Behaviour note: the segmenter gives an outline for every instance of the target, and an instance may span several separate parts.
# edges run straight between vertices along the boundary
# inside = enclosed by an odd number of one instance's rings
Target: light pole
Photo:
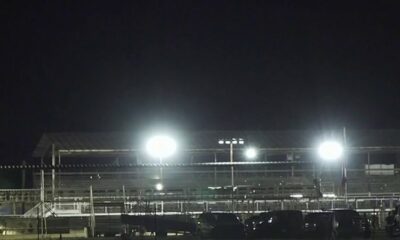
[[[244,144],[244,140],[242,138],[236,139],[237,138],[233,138],[229,139],[222,139],[218,140],[218,143],[221,145],[229,145],[230,149],[230,154],[231,172],[231,185],[232,189],[231,196],[232,204],[231,209],[233,213],[235,210],[234,205],[234,201],[233,197],[235,188],[234,187],[234,177],[233,154],[233,146],[238,144],[242,145]]]
[[[230,154],[231,172],[231,180],[232,192],[234,189],[234,177],[233,156],[233,146],[238,144],[242,145],[244,144],[244,140],[241,138],[235,139],[237,138],[233,138],[229,139],[222,139],[218,140],[218,144],[223,145],[229,145],[230,149]]]
[[[162,163],[164,159],[169,157],[173,155],[176,151],[177,147],[177,144],[175,140],[171,137],[164,135],[159,135],[152,137],[147,141],[146,148],[147,153],[152,157],[158,159],[160,164],[160,182],[156,184],[156,190],[160,191],[163,190],[163,172]]]
[[[343,145],[339,142],[334,140],[328,140],[321,143],[318,148],[318,154],[322,160],[329,162],[333,162],[338,161],[340,158],[341,160],[342,184],[343,188],[343,194],[347,203],[347,174],[345,162],[343,158],[344,149]]]
[[[256,158],[257,158],[258,152],[256,148],[252,147],[248,147],[247,149],[246,147],[244,154],[245,152],[245,157],[248,159],[252,160]]]
[[[177,148],[177,144],[175,140],[172,138],[168,136],[164,135],[158,135],[153,137],[152,137],[147,141],[146,146],[146,150],[149,155],[154,158],[158,159],[160,164],[160,182],[159,182],[155,185],[155,189],[158,191],[162,191],[164,189],[163,178],[163,174],[162,161],[166,158],[170,157],[171,156],[175,153]],[[163,201],[161,201],[161,213],[163,213]]]

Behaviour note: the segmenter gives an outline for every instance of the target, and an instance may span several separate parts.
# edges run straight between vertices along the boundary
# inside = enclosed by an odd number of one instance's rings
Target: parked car
[[[301,211],[293,210],[283,210],[279,211],[275,211],[264,213],[260,216],[258,223],[255,223],[251,231],[248,232],[248,237],[251,238],[300,238],[303,234],[303,227],[304,225],[303,220],[303,216]]]
[[[335,212],[318,212],[316,213],[310,213],[305,216],[304,221],[304,237],[308,238],[323,239],[329,239],[331,240],[336,239],[337,235],[338,222],[336,221]]]
[[[396,209],[388,213],[390,214],[385,218],[386,222],[385,229],[387,233],[390,237],[399,237],[400,235],[400,206],[397,206]]]
[[[238,239],[243,239],[245,236],[244,224],[240,221],[239,217],[232,213],[213,213],[207,212],[202,214],[198,217],[197,228],[197,235],[203,238],[217,238]]]
[[[146,229],[146,231],[153,232],[158,236],[162,237],[166,237],[169,232],[184,232],[194,234],[196,231],[196,225],[192,217],[188,215],[142,215],[138,216],[132,215],[127,215],[123,214],[121,217],[121,221],[124,225],[128,225],[132,229]]]
[[[245,227],[245,231],[246,235],[247,236],[253,232],[251,231],[254,231],[257,225],[261,220],[262,222],[262,217],[259,215],[255,215],[246,219],[244,223]]]
[[[365,216],[363,219],[359,214],[359,213],[353,210],[349,209],[336,209],[331,211],[335,212],[335,217],[338,223],[337,234],[338,238],[364,237],[370,237],[370,226],[368,221]]]

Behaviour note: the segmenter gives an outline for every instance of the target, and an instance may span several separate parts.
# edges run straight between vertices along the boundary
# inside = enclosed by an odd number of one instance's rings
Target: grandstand
[[[88,219],[88,225],[94,229],[96,219],[101,219],[105,216],[118,216],[122,213],[131,214],[167,214],[188,213],[195,214],[205,211],[232,211],[243,214],[247,214],[274,209],[298,209],[306,211],[312,211],[324,208],[350,207],[363,211],[378,211],[389,209],[399,203],[400,193],[400,130],[348,130],[344,133],[341,129],[334,131],[211,131],[174,133],[178,143],[176,154],[161,162],[149,156],[144,149],[146,140],[151,135],[144,133],[113,132],[109,133],[47,133],[42,136],[33,154],[33,161],[23,167],[33,170],[33,189],[0,189],[3,216],[23,216],[27,218],[41,218],[42,233],[47,218],[63,217]],[[340,160],[331,162],[322,161],[316,152],[318,144],[327,139],[335,139],[345,144],[344,154]],[[257,158],[248,161],[244,154],[244,149],[248,146],[254,146],[258,151]],[[230,145],[222,145],[218,143],[221,139],[234,139],[243,139],[244,144]],[[157,189],[156,184],[163,183],[163,189]]]

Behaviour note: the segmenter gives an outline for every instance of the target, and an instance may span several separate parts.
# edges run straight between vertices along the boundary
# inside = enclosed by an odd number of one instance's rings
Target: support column
[[[52,144],[52,171],[51,169],[52,173],[51,177],[52,179],[52,199],[54,202],[55,194],[55,167],[54,169],[55,165],[55,146],[56,145]]]
[[[44,171],[42,168],[41,173],[41,179],[40,196],[40,218],[41,236],[42,240],[44,237],[45,220],[44,211],[45,192],[44,185],[45,187],[44,180]]]
[[[232,164],[231,167],[231,182],[232,192],[231,199],[232,203],[231,208],[232,213],[236,212],[235,211],[234,200],[234,174],[233,157],[233,144],[231,141],[230,146],[230,163]]]
[[[346,205],[348,208],[348,199],[347,195],[348,189],[347,169],[347,158],[345,157],[343,158],[342,169],[342,182],[343,186],[344,194]],[[347,147],[347,138],[346,129],[344,126],[343,130],[343,134],[344,146]]]
[[[22,169],[22,180],[21,178],[22,189],[25,189],[26,185],[25,187],[26,179],[26,172],[25,168]],[[24,167],[25,167],[26,163],[26,162],[24,159],[22,162],[23,167]]]
[[[58,182],[57,184],[59,190],[61,187],[61,170],[62,172],[61,168],[59,168],[58,171]],[[58,152],[58,165],[60,166],[61,164],[61,154],[59,150]]]
[[[91,184],[90,186],[90,220],[91,236],[94,237],[95,237],[95,213],[94,209],[93,194],[93,188]]]
[[[123,200],[124,201],[123,206],[124,204],[124,210],[123,208],[124,213],[127,213],[127,203],[126,199],[127,201],[126,196],[125,185],[122,185]]]
[[[214,186],[217,186],[217,167],[214,167]],[[214,163],[218,162],[217,161],[217,153],[214,153]]]

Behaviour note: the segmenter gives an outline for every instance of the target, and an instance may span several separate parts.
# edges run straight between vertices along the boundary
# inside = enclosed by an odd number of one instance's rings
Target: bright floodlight
[[[157,183],[155,186],[156,190],[158,191],[162,191],[164,187],[162,183]]]
[[[318,149],[318,153],[321,158],[325,160],[336,160],[340,158],[342,156],[343,152],[343,147],[341,144],[341,143],[334,141],[326,141],[321,144]]]
[[[333,193],[323,193],[323,197],[326,198],[336,198],[336,195]]]
[[[293,198],[303,198],[303,194],[299,194],[295,193],[297,194],[291,194],[290,197]]]
[[[250,147],[245,150],[245,154],[246,158],[251,159],[253,159],[257,157],[257,151],[254,147]]]
[[[168,157],[175,153],[177,146],[177,145],[174,139],[170,137],[166,136],[157,136],[150,138],[146,145],[146,149],[149,155],[155,158],[163,159]]]

